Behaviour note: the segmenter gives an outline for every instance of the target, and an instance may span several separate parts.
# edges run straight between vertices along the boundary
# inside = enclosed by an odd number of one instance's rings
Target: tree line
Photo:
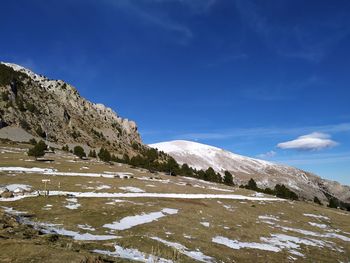
[[[233,176],[229,171],[225,171],[223,177],[211,167],[205,170],[198,170],[191,167],[185,163],[181,165],[177,163],[175,159],[161,151],[152,148],[140,147],[139,150],[141,154],[135,156],[131,158],[126,154],[121,158],[117,157],[109,152],[108,149],[102,147],[98,152],[92,149],[87,156],[81,146],[75,146],[72,151],[66,144],[62,149],[62,150],[71,152],[80,158],[88,157],[93,158],[98,158],[102,161],[107,162],[116,162],[128,164],[132,166],[147,169],[152,173],[157,172],[163,172],[173,176],[187,176],[211,182],[221,183],[230,186],[234,186]],[[255,181],[251,178],[246,185],[240,185],[239,187],[271,195],[274,195],[280,198],[295,200],[299,200],[298,195],[283,184],[276,184],[274,189],[268,188],[260,188]],[[44,156],[48,146],[42,141],[36,142],[33,138],[31,142],[34,146],[28,151],[28,155],[36,157],[40,157]],[[339,208],[350,211],[350,204],[342,202],[336,198],[325,193],[329,203],[327,207],[334,208]],[[313,201],[321,206],[321,202],[316,196]]]

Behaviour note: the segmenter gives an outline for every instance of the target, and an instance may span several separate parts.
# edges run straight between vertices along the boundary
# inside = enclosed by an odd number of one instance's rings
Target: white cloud
[[[276,146],[282,149],[289,149],[306,150],[310,151],[319,150],[336,146],[338,143],[330,139],[330,135],[323,133],[317,132],[313,132],[313,133],[301,136],[296,139],[293,140],[280,143]]]
[[[257,157],[263,159],[270,158],[274,157],[277,153],[275,151],[271,150],[272,151],[268,151],[268,152],[257,155]]]

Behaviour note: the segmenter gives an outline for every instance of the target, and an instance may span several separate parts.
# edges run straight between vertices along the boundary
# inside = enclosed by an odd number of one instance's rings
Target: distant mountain
[[[268,187],[272,188],[277,184],[284,184],[291,189],[306,199],[312,200],[316,196],[323,201],[327,200],[326,195],[332,195],[345,202],[350,202],[350,187],[341,185],[337,182],[326,180],[319,177],[311,173],[292,167],[273,163],[261,160],[243,156],[215,147],[195,142],[179,140],[175,141],[164,142],[148,145],[172,156],[175,160],[181,164],[186,163],[193,168],[206,170],[209,167],[211,167],[222,175],[226,169],[233,174],[235,183],[240,184],[246,184],[250,178],[254,179],[260,187]]]
[[[133,154],[136,148],[135,144],[142,145],[140,136],[138,132],[136,123],[120,117],[111,109],[101,104],[96,104],[91,102],[80,96],[77,90],[69,84],[61,80],[51,80],[44,76],[36,74],[30,70],[15,64],[2,62],[0,65],[0,138],[8,137],[20,140],[27,140],[32,136],[46,138],[50,141],[58,145],[73,144],[79,144],[83,145],[87,148],[97,148],[103,146],[112,150],[116,153],[121,155],[125,153]]]

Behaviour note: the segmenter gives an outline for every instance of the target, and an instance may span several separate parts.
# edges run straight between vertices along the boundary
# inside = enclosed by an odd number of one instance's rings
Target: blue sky
[[[149,143],[177,139],[188,139],[222,147],[237,153],[293,165],[316,173],[327,178],[350,184],[350,19],[350,1],[307,1],[195,0],[64,0],[60,1],[40,0],[2,1],[0,60],[21,64],[52,78],[62,79],[76,86],[82,95],[90,100],[103,103],[111,107],[121,115],[137,121],[144,142]]]

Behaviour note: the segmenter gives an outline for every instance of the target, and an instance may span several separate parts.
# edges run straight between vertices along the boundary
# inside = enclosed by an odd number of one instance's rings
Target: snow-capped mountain
[[[341,200],[348,202],[350,201],[350,186],[343,186],[336,182],[325,180],[315,175],[293,167],[269,162],[240,155],[215,147],[195,142],[180,140],[164,142],[149,145],[149,146],[169,154],[180,164],[186,163],[193,168],[205,170],[210,167],[222,174],[226,170],[231,172],[234,177],[234,181],[238,184],[244,184],[252,177],[262,187],[273,187],[277,184],[284,184],[306,198],[311,200],[315,196],[323,200],[326,200],[325,192],[335,196]]]
[[[226,170],[237,173],[242,172],[242,173],[265,172],[265,169],[273,165],[272,163],[239,155],[216,147],[190,141],[176,140],[178,141],[163,142],[150,145],[152,147],[165,152],[173,156],[180,164],[186,163],[192,167],[198,169],[206,169],[211,167],[218,172],[222,173]]]

